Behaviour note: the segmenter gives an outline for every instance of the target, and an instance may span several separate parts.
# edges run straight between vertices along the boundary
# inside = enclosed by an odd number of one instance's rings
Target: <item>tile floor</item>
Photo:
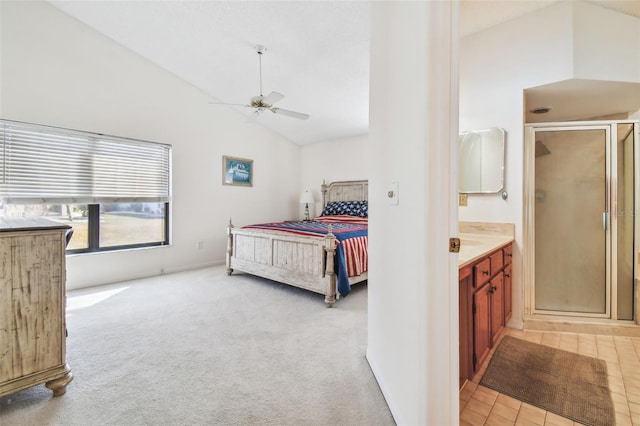
[[[528,331],[506,329],[503,335],[508,335],[541,344],[605,360],[608,368],[610,388],[615,411],[616,426],[640,426],[640,338],[556,332]],[[488,364],[488,359],[474,379],[466,383],[460,391],[460,425],[469,426],[490,425],[494,426],[511,425],[549,425],[560,426],[581,424],[502,394],[478,384]]]

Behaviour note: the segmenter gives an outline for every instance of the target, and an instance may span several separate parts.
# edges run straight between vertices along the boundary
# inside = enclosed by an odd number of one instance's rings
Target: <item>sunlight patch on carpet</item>
[[[67,298],[67,313],[80,309],[89,307],[97,304],[129,288],[128,285],[124,287],[102,291],[95,291],[87,294],[70,297]]]

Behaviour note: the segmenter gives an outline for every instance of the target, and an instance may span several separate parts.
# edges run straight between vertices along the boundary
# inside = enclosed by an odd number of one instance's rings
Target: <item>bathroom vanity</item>
[[[513,224],[466,223],[465,226],[461,222],[460,231],[461,248],[459,258],[460,372],[460,387],[467,379],[472,379],[488,356],[512,313],[512,279],[511,275],[513,244]]]

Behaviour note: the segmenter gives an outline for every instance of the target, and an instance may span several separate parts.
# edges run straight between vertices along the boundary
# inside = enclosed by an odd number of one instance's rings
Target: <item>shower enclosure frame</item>
[[[523,270],[524,320],[535,318],[562,319],[574,318],[576,320],[586,319],[590,320],[631,324],[639,324],[640,312],[640,271],[640,220],[639,216],[640,200],[640,129],[639,120],[607,120],[605,121],[584,121],[539,123],[525,124],[524,133],[524,165],[523,197],[524,201],[523,218]],[[605,234],[605,244],[608,257],[606,261],[606,281],[605,312],[601,314],[536,309],[535,302],[535,141],[535,133],[545,131],[568,131],[570,130],[604,130],[607,138],[605,147],[606,151],[606,217],[603,213],[603,221],[607,226]],[[633,273],[634,287],[633,320],[618,320],[617,267],[613,267],[613,260],[617,258],[618,199],[617,182],[617,161],[610,160],[617,157],[618,124],[633,124],[633,146],[634,151],[633,190],[634,240],[633,255],[634,269]]]

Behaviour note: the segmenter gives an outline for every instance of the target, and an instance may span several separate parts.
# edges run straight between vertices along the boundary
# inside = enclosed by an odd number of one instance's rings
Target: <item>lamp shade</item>
[[[301,195],[300,198],[299,203],[304,204],[314,203],[314,199],[312,194],[309,190],[305,190]]]

